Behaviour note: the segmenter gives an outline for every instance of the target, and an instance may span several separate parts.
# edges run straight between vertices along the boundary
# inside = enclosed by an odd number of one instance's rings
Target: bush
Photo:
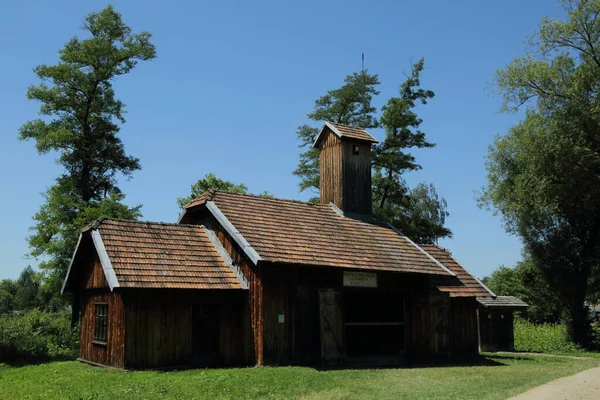
[[[79,347],[79,335],[77,329],[72,329],[70,325],[70,314],[65,312],[49,313],[34,310],[23,314],[5,315],[0,315],[0,362],[17,363],[29,363],[45,361],[55,359],[72,359],[76,357]]]
[[[527,352],[575,352],[581,350],[573,343],[568,338],[566,327],[564,324],[551,324],[547,323],[541,324],[534,324],[522,318],[515,318],[514,328],[515,350]]]

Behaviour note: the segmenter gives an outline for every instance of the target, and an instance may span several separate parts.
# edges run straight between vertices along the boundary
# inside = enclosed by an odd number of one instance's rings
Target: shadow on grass
[[[42,358],[20,358],[16,358],[6,359],[0,359],[0,364],[3,364],[13,368],[18,368],[39,365],[47,364],[55,362],[73,361],[77,360],[73,357],[64,357]]]
[[[340,365],[331,365],[314,367],[319,371],[342,370],[384,369],[413,368],[449,368],[464,367],[485,366],[489,367],[506,366],[502,361],[514,360],[529,361],[534,361],[532,358],[524,356],[516,356],[504,355],[500,356],[492,355],[479,356],[455,358],[449,357],[421,357],[409,357],[401,359],[388,359],[348,360]]]

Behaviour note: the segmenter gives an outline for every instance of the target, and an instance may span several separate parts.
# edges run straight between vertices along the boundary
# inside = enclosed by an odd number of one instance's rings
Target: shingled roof
[[[251,195],[238,194],[222,191],[212,191],[204,194],[187,205],[186,210],[201,206],[209,208],[223,226],[229,225],[234,237],[239,235],[243,241],[240,246],[257,260],[263,260],[268,262],[374,270],[383,270],[453,276],[449,271],[406,237],[384,222],[377,220],[364,220],[341,216],[340,212],[330,205],[316,204]],[[182,221],[187,220],[183,215]]]
[[[521,300],[513,296],[498,296],[494,298],[490,297],[477,297],[477,301],[482,305],[487,308],[517,309],[524,309],[530,306]]]
[[[450,297],[496,296],[490,290],[466,270],[452,255],[449,251],[439,246],[430,244],[422,244],[421,247],[442,264],[456,275],[455,277],[433,277],[430,284],[443,292],[449,293]]]
[[[240,282],[235,274],[222,258],[202,226],[104,219],[96,222],[83,231],[82,235],[91,235],[110,286],[133,288],[217,289],[242,289]]]
[[[344,125],[330,122],[326,122],[322,128],[315,141],[312,147],[317,147],[324,133],[329,129],[340,138],[349,138],[358,140],[367,141],[373,143],[378,143],[378,141],[364,129],[347,125]]]

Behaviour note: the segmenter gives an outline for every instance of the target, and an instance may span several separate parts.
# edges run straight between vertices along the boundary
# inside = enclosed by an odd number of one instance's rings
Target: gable
[[[130,288],[205,289],[245,289],[243,280],[224,253],[220,253],[204,227],[198,226],[143,222],[106,219],[95,223],[83,231],[62,289],[107,287],[112,291],[115,287]]]

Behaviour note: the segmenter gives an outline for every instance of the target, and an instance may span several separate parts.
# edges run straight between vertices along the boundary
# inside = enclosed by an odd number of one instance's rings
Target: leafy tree
[[[17,288],[14,299],[15,309],[20,311],[33,309],[40,306],[39,302],[40,278],[39,274],[35,273],[29,265],[21,273],[16,282]]]
[[[204,178],[199,180],[191,186],[191,192],[190,196],[180,197],[176,200],[181,209],[187,204],[197,197],[209,190],[221,190],[235,193],[244,194],[248,193],[248,187],[244,184],[234,184],[233,182],[226,180],[219,179],[214,173],[207,173]],[[259,196],[268,197],[275,197],[270,191],[264,191],[258,194]]]
[[[413,239],[422,242],[435,242],[438,238],[451,236],[451,231],[443,226],[448,215],[446,202],[438,196],[433,186],[422,184],[411,190],[404,181],[403,174],[421,168],[407,149],[433,147],[419,128],[422,122],[413,109],[419,104],[426,104],[428,100],[434,97],[434,92],[420,88],[420,74],[424,67],[424,59],[420,60],[412,66],[411,74],[400,87],[400,96],[390,98],[382,110],[379,121],[376,108],[371,104],[374,97],[380,94],[377,88],[380,83],[377,75],[370,75],[365,71],[347,76],[343,87],[331,91],[316,100],[314,111],[307,115],[309,119],[320,122],[329,121],[368,129],[383,127],[386,133],[385,141],[373,148],[373,209],[376,214],[387,219]],[[305,124],[297,129],[297,137],[301,142],[300,147],[309,149],[301,154],[298,167],[293,173],[302,179],[299,186],[303,190],[319,188],[319,154],[317,149],[310,148],[320,130]],[[310,201],[317,202],[319,198],[314,198]]]
[[[16,309],[15,302],[15,295],[17,291],[17,286],[15,281],[10,279],[4,279],[0,281],[0,315],[10,313]]]
[[[220,179],[213,173],[207,173],[204,178],[199,180],[191,186],[191,195],[184,197],[180,197],[176,200],[181,208],[182,208],[191,201],[205,192],[212,189],[217,190],[222,190],[231,192],[244,194],[248,192],[248,187],[244,184],[235,184],[230,181]]]
[[[439,197],[434,186],[430,184],[420,183],[410,190],[401,182],[392,181],[395,189],[388,194],[395,194],[384,207],[376,210],[377,215],[389,221],[406,235],[419,243],[435,243],[439,238],[451,236],[451,231],[444,226],[446,217],[449,215],[445,199]],[[385,186],[382,184],[376,185],[373,190],[375,202],[380,195],[379,190]],[[377,175],[375,179],[380,179]]]
[[[29,238],[32,256],[46,255],[49,259],[40,265],[47,273],[52,292],[57,293],[68,266],[80,229],[93,218],[100,216],[134,219],[140,217],[140,206],[129,207],[121,203],[124,197],[117,184],[117,176],[131,177],[133,172],[140,169],[139,159],[126,154],[123,144],[118,136],[119,123],[124,124],[124,104],[116,98],[112,83],[117,78],[130,72],[139,62],[155,58],[156,53],[148,32],[134,34],[122,20],[121,15],[110,6],[103,10],[86,16],[83,28],[90,36],[85,39],[72,38],[59,53],[60,61],[55,65],[39,65],[33,70],[43,83],[29,88],[27,95],[29,99],[41,102],[40,113],[44,118],[27,122],[20,128],[20,139],[34,140],[39,154],[58,152],[57,162],[66,170],[45,193],[45,202],[34,217],[33,233]]]
[[[528,310],[522,312],[523,316],[533,322],[538,323],[554,323],[559,322],[562,314],[562,307],[544,280],[532,259],[528,255],[524,259],[518,262],[515,268],[509,268],[505,266],[501,266],[492,273],[492,275],[484,280],[484,284],[497,295],[506,296],[514,296],[524,301],[529,304]]]
[[[521,107],[526,107],[525,118],[502,137],[497,137],[489,152],[487,166],[489,183],[480,196],[480,204],[488,206],[501,213],[508,231],[519,236],[547,284],[567,312],[567,323],[570,337],[576,344],[587,345],[589,337],[589,324],[585,302],[600,259],[600,80],[600,0],[571,0],[560,2],[569,15],[566,21],[545,18],[525,57],[518,58],[497,74],[496,83],[504,99],[504,110],[511,111]]]

